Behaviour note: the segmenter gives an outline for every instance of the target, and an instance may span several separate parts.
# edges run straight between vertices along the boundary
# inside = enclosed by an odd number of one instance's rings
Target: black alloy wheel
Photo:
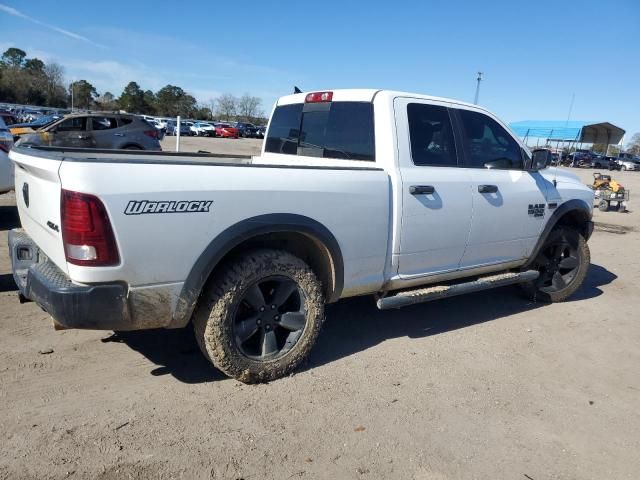
[[[243,292],[242,298],[234,314],[233,326],[234,336],[238,349],[247,357],[254,360],[271,360],[283,356],[295,345],[302,334],[307,323],[304,297],[301,293],[296,282],[292,279],[285,276],[277,275],[261,279],[252,285]]]

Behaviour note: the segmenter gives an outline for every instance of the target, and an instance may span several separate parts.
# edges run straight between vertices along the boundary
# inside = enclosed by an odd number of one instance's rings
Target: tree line
[[[37,58],[27,58],[27,52],[18,48],[13,47],[6,50],[0,58],[0,102],[63,108],[74,108],[92,110],[125,111],[129,113],[174,117],[179,115],[186,118],[233,120],[238,120],[265,123],[261,99],[247,93],[239,97],[226,93],[204,104],[199,104],[195,98],[179,86],[167,85],[157,91],[145,90],[135,81],[129,82],[118,97],[108,91],[101,94],[88,80],[84,79],[72,82],[67,88],[65,84],[63,67],[55,62],[46,63]]]

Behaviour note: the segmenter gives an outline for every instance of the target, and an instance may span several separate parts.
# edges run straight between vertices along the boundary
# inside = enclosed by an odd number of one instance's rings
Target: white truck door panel
[[[462,268],[495,263],[507,262],[524,258],[527,254],[527,246],[532,239],[536,241],[546,218],[546,200],[540,174],[519,170],[469,169],[472,180],[473,213],[469,235],[469,242],[461,263]],[[479,188],[484,185],[497,187],[496,193],[481,193]]]
[[[456,270],[463,255],[468,235],[471,215],[470,173],[468,169],[458,168],[454,138],[446,103],[407,98],[397,98],[394,103],[398,141],[399,164],[402,181],[400,198],[402,205],[399,250],[393,254],[398,255],[398,274],[403,278]]]
[[[503,126],[485,112],[468,108],[455,110],[454,115],[458,120],[462,146],[465,154],[465,164],[471,176],[471,190],[473,210],[467,246],[460,267],[465,268],[513,261],[526,258],[529,242],[539,236],[546,212],[546,183],[539,173],[524,170],[524,154],[519,144]]]

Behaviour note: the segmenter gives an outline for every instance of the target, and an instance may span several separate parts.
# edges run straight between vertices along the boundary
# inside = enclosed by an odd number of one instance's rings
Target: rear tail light
[[[142,132],[146,135],[153,138],[158,138],[158,131],[156,130],[149,130]]]
[[[67,262],[77,265],[86,266],[113,266],[119,264],[120,260],[117,246],[109,218],[103,203],[96,197],[92,195],[64,190],[62,190],[61,202],[62,234]]]
[[[332,102],[333,92],[314,92],[306,95],[305,100],[306,103]]]

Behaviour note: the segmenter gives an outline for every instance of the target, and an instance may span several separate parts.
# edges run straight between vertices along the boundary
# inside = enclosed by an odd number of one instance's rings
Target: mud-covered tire
[[[576,292],[583,282],[587,274],[590,264],[590,252],[586,240],[577,230],[569,227],[560,226],[553,229],[530,268],[537,269],[542,273],[537,280],[521,284],[522,291],[532,300],[552,303],[564,301]],[[549,286],[545,282],[547,275],[545,258],[552,256],[547,253],[555,245],[566,245],[566,252],[571,252],[570,256],[578,261],[572,276],[567,273],[560,275],[571,279],[561,288],[555,288],[553,280]],[[564,260],[568,259],[565,255]],[[560,260],[562,264],[562,255]]]
[[[324,319],[324,298],[320,281],[308,265],[297,257],[285,251],[261,249],[249,252],[229,262],[206,283],[194,313],[193,322],[196,339],[204,355],[222,372],[244,383],[254,383],[270,381],[290,374],[308,355],[318,336]],[[295,342],[285,350],[287,342],[281,353],[273,358],[255,358],[244,351],[237,334],[238,324],[237,316],[239,310],[251,308],[246,301],[249,290],[259,286],[264,291],[264,283],[273,278],[282,279],[287,282],[295,282],[299,303],[305,306],[300,308],[304,316],[304,324]],[[271,306],[267,305],[267,315]]]
[[[607,212],[609,209],[610,208],[609,204],[610,203],[605,200],[600,200],[598,207],[600,211]]]

